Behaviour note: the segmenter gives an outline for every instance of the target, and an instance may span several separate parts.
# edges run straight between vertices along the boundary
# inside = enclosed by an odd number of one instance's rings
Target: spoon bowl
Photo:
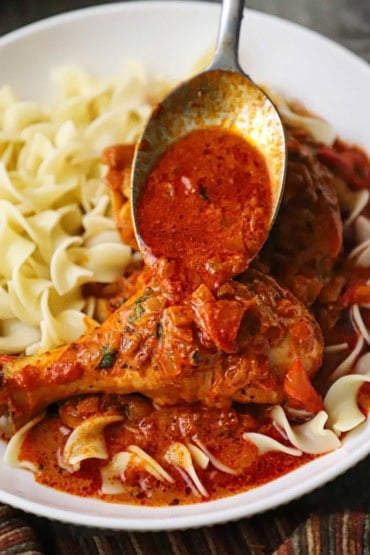
[[[210,66],[201,73],[178,86],[155,108],[136,147],[132,172],[131,202],[133,223],[138,245],[145,255],[146,247],[139,228],[137,214],[139,200],[144,189],[151,171],[161,157],[171,145],[194,130],[218,127],[237,133],[255,146],[264,157],[270,178],[272,206],[268,227],[269,231],[276,216],[283,192],[287,157],[284,128],[280,116],[272,102],[263,90],[254,83],[250,77],[244,74],[238,63],[237,53],[244,2],[240,0],[223,0],[219,31],[214,59]]]

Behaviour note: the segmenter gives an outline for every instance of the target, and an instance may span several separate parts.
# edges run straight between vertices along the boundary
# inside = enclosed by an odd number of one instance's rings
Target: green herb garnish
[[[152,290],[150,287],[146,287],[144,291],[142,296],[138,297],[135,301],[135,304],[140,304],[146,301],[150,296],[152,292]]]
[[[151,296],[152,290],[149,286],[144,291],[143,295],[137,298],[134,302],[134,310],[132,315],[128,318],[128,322],[133,323],[145,313],[145,310],[141,303],[145,302]]]
[[[128,318],[128,322],[133,323],[145,313],[145,310],[141,304],[135,304],[135,306],[133,314]]]
[[[115,361],[117,354],[117,350],[113,349],[111,349],[107,346],[105,344],[102,348],[103,355],[101,360],[98,366],[99,369],[104,369],[111,368],[113,365]]]

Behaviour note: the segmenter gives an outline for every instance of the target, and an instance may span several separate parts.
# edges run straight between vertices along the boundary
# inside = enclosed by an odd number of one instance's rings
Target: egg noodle
[[[86,330],[86,316],[92,317],[94,313],[94,299],[82,297],[81,285],[91,282],[111,283],[121,274],[131,259],[131,249],[120,241],[113,222],[109,191],[103,180],[103,170],[100,161],[102,149],[117,142],[131,143],[137,140],[154,103],[163,95],[165,85],[161,81],[149,84],[139,65],[131,64],[116,78],[96,80],[78,67],[63,67],[53,74],[59,93],[59,100],[50,106],[18,100],[9,85],[0,89],[0,250],[2,257],[0,268],[0,353],[33,353],[47,350],[76,339]]]

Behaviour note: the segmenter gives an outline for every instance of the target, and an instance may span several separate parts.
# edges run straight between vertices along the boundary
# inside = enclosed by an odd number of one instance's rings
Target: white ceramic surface
[[[199,57],[216,39],[219,5],[199,2],[132,2],[91,8],[52,18],[23,28],[0,39],[0,86],[8,82],[16,88],[24,99],[48,100],[51,94],[50,70],[64,63],[76,63],[99,75],[115,74],[123,67],[125,60],[136,60],[143,63],[150,73],[179,78],[187,73]],[[254,490],[217,501],[183,507],[147,508],[112,504],[70,496],[36,484],[31,473],[12,469],[0,462],[0,501],[13,505],[37,514],[75,524],[114,529],[143,530],[165,530],[209,525],[252,515],[290,501],[336,477],[358,462],[370,452],[370,419],[347,437],[341,449],[320,458],[281,478]],[[332,42],[294,24],[249,10],[244,18],[241,41],[241,64],[254,79],[278,88],[283,94],[300,99],[311,109],[329,120],[343,138],[360,144],[370,151],[369,110],[370,71],[366,63]],[[0,444],[0,458],[5,448]]]

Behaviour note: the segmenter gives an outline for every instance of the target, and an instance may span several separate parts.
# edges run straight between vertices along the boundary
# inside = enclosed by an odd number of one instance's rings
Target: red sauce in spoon
[[[235,132],[217,127],[193,131],[181,138],[169,148],[159,160],[151,172],[139,202],[137,216],[139,232],[146,246],[144,250],[147,261],[156,273],[170,279],[175,275],[185,290],[193,290],[202,282],[212,289],[243,271],[259,250],[267,236],[272,208],[271,185],[267,166],[263,156],[256,147]]]

